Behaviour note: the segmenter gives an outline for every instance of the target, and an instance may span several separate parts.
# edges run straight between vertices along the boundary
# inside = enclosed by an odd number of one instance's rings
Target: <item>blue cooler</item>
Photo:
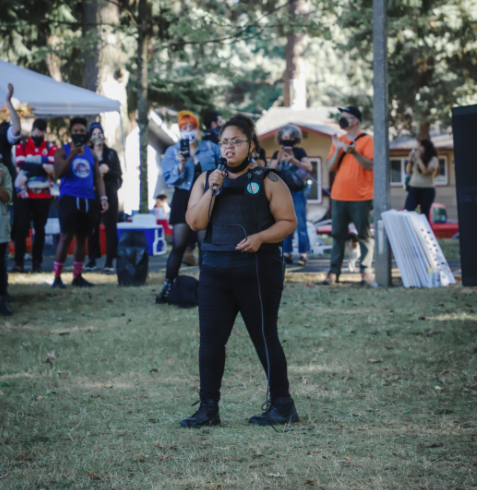
[[[120,239],[122,232],[131,230],[143,232],[146,238],[148,250],[148,254],[151,256],[155,256],[165,254],[167,251],[167,244],[165,239],[163,226],[157,224],[155,216],[148,214],[135,214],[132,222],[123,222],[117,224],[117,229],[118,239]]]

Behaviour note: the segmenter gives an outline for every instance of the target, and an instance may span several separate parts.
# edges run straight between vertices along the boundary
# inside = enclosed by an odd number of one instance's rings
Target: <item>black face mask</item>
[[[349,127],[349,122],[347,118],[343,117],[341,117],[338,122],[341,129],[345,129],[345,128]]]
[[[75,146],[76,145],[83,145],[85,144],[87,140],[87,136],[86,134],[76,133],[71,135],[72,140]]]
[[[31,138],[33,142],[37,148],[41,146],[44,140],[44,137],[42,136],[32,136]]]
[[[280,144],[281,146],[292,147],[296,144],[296,140],[293,139],[287,140],[280,138],[279,144]]]

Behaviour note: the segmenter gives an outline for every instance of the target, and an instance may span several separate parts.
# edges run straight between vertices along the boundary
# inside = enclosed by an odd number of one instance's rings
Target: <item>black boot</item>
[[[254,416],[249,420],[249,423],[266,426],[291,423],[295,423],[299,421],[299,418],[293,401],[291,397],[280,397],[272,400],[269,409],[262,414]]]
[[[0,315],[7,316],[11,315],[12,313],[6,301],[5,296],[0,296]]]
[[[185,428],[191,428],[193,427],[200,428],[202,425],[211,426],[220,424],[220,422],[218,402],[212,399],[205,399],[200,402],[200,407],[192,416],[181,421],[180,425]]]
[[[156,298],[156,304],[167,303],[169,294],[172,286],[173,281],[166,279],[164,282],[162,291],[161,292]]]

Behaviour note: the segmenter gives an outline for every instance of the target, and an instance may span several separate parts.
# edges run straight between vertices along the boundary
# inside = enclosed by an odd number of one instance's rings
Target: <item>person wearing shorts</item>
[[[58,211],[61,233],[56,252],[54,266],[55,278],[53,284],[53,288],[65,288],[61,276],[70,243],[75,237],[74,260],[74,277],[72,285],[79,287],[92,287],[91,283],[85,280],[82,276],[86,251],[86,238],[93,228],[99,211],[94,191],[95,186],[99,193],[102,214],[109,208],[104,183],[99,168],[97,158],[89,147],[85,145],[87,138],[87,120],[81,117],[73,117],[70,122],[70,130],[72,141],[57,151],[55,155],[55,172],[57,177],[61,178]]]

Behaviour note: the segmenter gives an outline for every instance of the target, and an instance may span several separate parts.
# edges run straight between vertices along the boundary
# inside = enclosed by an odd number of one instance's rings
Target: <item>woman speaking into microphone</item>
[[[181,422],[182,427],[199,427],[203,425],[215,425],[220,423],[219,410],[220,389],[225,365],[225,346],[230,335],[237,315],[240,312],[266,374],[270,390],[270,403],[267,396],[267,408],[265,412],[250,419],[250,424],[271,425],[298,422],[298,415],[289,392],[286,358],[278,337],[277,326],[278,311],[283,288],[284,270],[279,246],[284,239],[295,231],[297,223],[292,198],[288,188],[272,170],[261,168],[251,163],[250,156],[254,149],[253,139],[255,128],[252,120],[240,114],[235,116],[223,125],[220,134],[221,155],[228,161],[224,171],[219,169],[201,174],[193,187],[186,216],[187,223],[194,230],[207,230],[202,246],[205,252],[199,282],[199,310],[200,332],[199,364],[200,376],[200,407],[192,416]]]

